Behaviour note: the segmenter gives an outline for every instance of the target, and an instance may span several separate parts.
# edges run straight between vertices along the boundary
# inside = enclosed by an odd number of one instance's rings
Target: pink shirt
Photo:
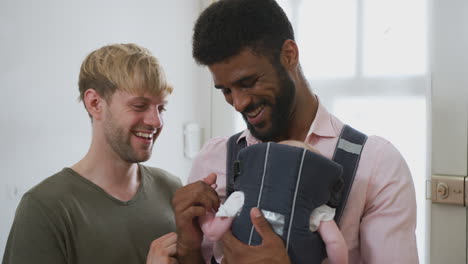
[[[416,204],[414,187],[410,171],[404,159],[395,147],[385,139],[375,136],[369,136],[362,152],[360,162],[348,200],[339,225],[349,250],[349,263],[388,263],[409,264],[418,263],[415,231],[416,227]],[[194,182],[202,179],[214,171],[218,176],[217,182],[218,186],[217,191],[223,202],[226,192],[226,143],[229,137],[218,137],[208,141],[194,160],[188,182]],[[328,112],[320,103],[316,116],[305,141],[322,154],[331,159],[340,133],[343,126],[342,122]],[[260,142],[245,129],[241,137],[245,137],[249,146]],[[212,245],[204,241],[203,254],[206,260],[210,260],[212,253]],[[216,256],[219,261],[221,256]]]

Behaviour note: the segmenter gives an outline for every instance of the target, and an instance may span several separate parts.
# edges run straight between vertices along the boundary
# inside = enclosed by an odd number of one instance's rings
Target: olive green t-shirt
[[[3,264],[15,264],[30,263],[43,264],[66,263],[72,264],[115,263],[145,263],[150,244],[155,239],[169,232],[175,231],[175,224],[171,201],[173,195],[176,189],[181,186],[180,180],[163,170],[140,165],[141,183],[135,196],[129,201],[121,201],[111,196],[98,186],[78,174],[70,168],[65,168],[60,172],[48,178],[25,194],[22,199],[17,209],[13,225],[8,240],[4,255]]]

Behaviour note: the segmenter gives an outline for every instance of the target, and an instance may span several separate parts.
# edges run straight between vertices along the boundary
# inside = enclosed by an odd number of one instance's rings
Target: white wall
[[[167,169],[185,180],[192,161],[183,157],[183,125],[189,121],[198,122],[206,131],[210,132],[210,87],[205,70],[195,65],[191,57],[191,36],[193,23],[199,12],[199,2],[190,0],[144,0],[134,1],[112,0],[86,0],[74,1],[52,0],[37,1],[31,0],[1,0],[0,5],[0,148],[0,166],[2,170],[0,181],[0,257],[3,257],[4,248],[16,207],[20,198],[20,194],[52,174],[78,161],[86,152],[89,146],[91,131],[90,123],[83,107],[76,99],[79,95],[77,84],[80,63],[89,52],[101,46],[112,43],[136,43],[148,48],[159,58],[175,91],[171,97],[165,120],[165,128],[155,147],[153,157],[146,164]]]

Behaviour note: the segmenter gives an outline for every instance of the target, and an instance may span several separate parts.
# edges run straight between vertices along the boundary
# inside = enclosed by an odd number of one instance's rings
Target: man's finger
[[[160,241],[161,245],[166,247],[176,243],[177,241],[177,234],[175,232],[171,232],[157,239],[158,240]]]
[[[211,185],[215,184],[217,179],[217,175],[214,173],[212,173],[207,176],[208,177],[203,178],[203,182],[204,182],[209,185],[211,186]]]
[[[255,207],[251,209],[250,214],[251,220],[256,230],[262,238],[263,239],[273,236],[277,236],[276,235],[273,231],[269,223],[264,217],[260,210],[259,209]]]
[[[210,175],[209,175],[204,178],[203,177],[203,182],[209,185],[212,185],[216,183],[216,179],[219,177],[215,175],[217,174],[215,173],[210,173]]]
[[[176,252],[177,247],[176,249],[176,245],[175,243],[167,247],[167,251],[168,255],[173,257],[175,256],[177,251]]]
[[[174,232],[170,232],[158,238],[158,240],[162,241],[175,235],[177,234]]]
[[[176,219],[176,225],[178,224],[177,220],[181,221],[179,222],[185,223],[192,222],[194,217],[198,217],[206,215],[206,210],[204,207],[198,206],[194,206],[184,211],[186,212],[180,213],[180,214],[178,219]]]
[[[215,190],[208,186],[203,182],[199,181],[183,187],[178,189],[175,194],[172,203],[175,212],[177,216],[177,214],[186,210],[192,206],[196,205],[200,205],[205,207],[208,212],[212,209],[218,210],[220,203],[219,197]]]
[[[223,247],[224,245],[224,250],[230,251],[231,248],[237,248],[242,247],[247,245],[244,244],[235,237],[230,230],[229,230],[225,232],[225,233],[222,237]]]

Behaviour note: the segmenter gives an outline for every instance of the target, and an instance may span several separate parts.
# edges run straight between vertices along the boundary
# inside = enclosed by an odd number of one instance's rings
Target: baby
[[[322,205],[314,210],[310,217],[310,224],[309,229],[313,232],[318,231],[325,244],[329,263],[332,264],[344,264],[348,263],[348,252],[346,243],[337,225],[333,219],[335,214],[335,209],[326,205]],[[200,219],[200,226],[206,238],[213,242],[220,240],[224,233],[229,230],[235,217],[241,210],[244,203],[244,194],[239,191],[232,193],[220,208],[216,214],[210,213]],[[279,143],[307,149],[317,153],[317,151],[311,148],[308,144],[297,141],[288,140]],[[219,249],[215,243],[215,251]]]

